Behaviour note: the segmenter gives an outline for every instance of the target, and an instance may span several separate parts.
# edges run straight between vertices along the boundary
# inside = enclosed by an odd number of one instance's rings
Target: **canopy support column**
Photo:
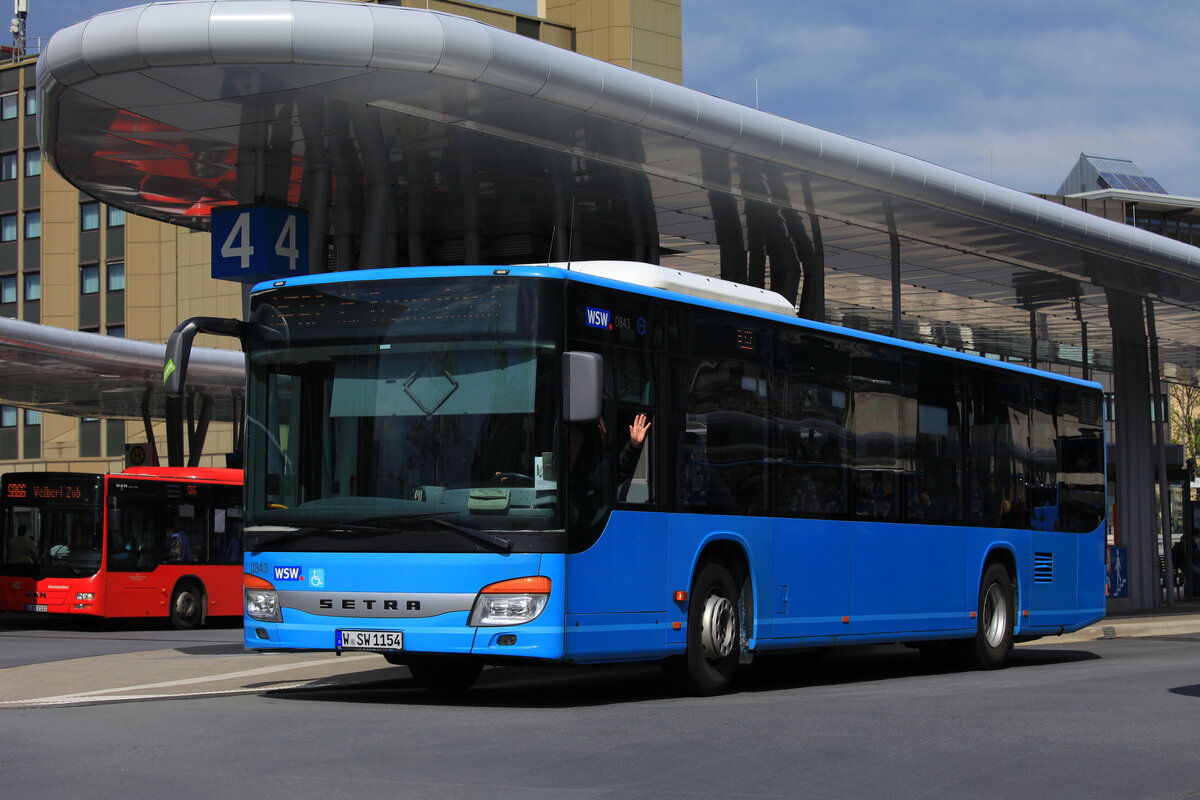
[[[1165,448],[1166,444],[1165,421],[1168,410],[1165,393],[1161,391],[1161,384],[1158,341],[1155,316],[1152,299],[1148,297],[1144,300],[1149,342],[1151,400],[1154,411],[1154,442],[1158,480],[1160,531],[1163,563],[1162,574],[1163,589],[1166,605],[1171,608],[1175,605],[1174,572],[1171,549],[1170,505],[1170,487],[1167,473]]]
[[[1157,606],[1158,583],[1154,517],[1151,451],[1147,435],[1151,429],[1150,413],[1148,348],[1143,305],[1140,298],[1115,290],[1107,290],[1108,312],[1113,333],[1113,389],[1117,398],[1115,444],[1116,460],[1115,513],[1112,521],[1116,544],[1128,546],[1129,566],[1129,610],[1143,610]]]

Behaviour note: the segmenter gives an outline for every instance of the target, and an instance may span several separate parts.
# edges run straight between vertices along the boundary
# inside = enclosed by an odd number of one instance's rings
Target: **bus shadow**
[[[1200,684],[1177,687],[1169,689],[1169,693],[1189,697],[1200,698]]]
[[[316,685],[272,690],[264,683],[263,696],[307,702],[322,702],[492,708],[572,708],[692,699],[677,692],[662,678],[658,664],[622,664],[597,666],[498,667],[486,669],[472,689],[456,692],[434,692],[417,685],[404,667],[391,667],[335,677]],[[818,662],[810,657],[761,657],[740,669],[732,693],[758,693],[955,674],[980,674],[969,670],[941,665],[923,658],[914,650],[902,647],[846,648]],[[1055,650],[1041,648],[1014,651],[1009,670],[1093,660],[1101,657],[1087,650]]]
[[[771,656],[760,658],[740,675],[736,690],[751,692],[842,685],[888,680],[897,680],[944,675],[982,675],[987,673],[970,668],[925,657],[914,649],[898,646],[847,647],[818,660],[804,656]],[[1009,661],[1008,670],[1094,660],[1101,656],[1087,650],[1037,649],[1015,649]]]

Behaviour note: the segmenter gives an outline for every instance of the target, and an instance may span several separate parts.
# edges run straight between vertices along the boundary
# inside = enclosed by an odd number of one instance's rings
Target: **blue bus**
[[[253,650],[378,651],[432,689],[466,688],[486,665],[659,661],[680,690],[700,696],[723,692],[754,655],[869,643],[903,643],[990,669],[1003,666],[1015,642],[1076,630],[1102,619],[1105,600],[1102,393],[1095,383],[804,320],[779,294],[632,261],[567,264],[384,269],[300,277],[259,284],[252,292],[250,321],[235,326],[248,358],[245,440],[245,645]]]

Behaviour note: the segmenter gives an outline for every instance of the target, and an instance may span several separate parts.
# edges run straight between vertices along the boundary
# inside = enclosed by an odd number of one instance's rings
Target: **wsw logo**
[[[301,566],[276,566],[273,570],[274,581],[304,581],[305,577]]]
[[[590,327],[611,330],[613,326],[611,321],[612,317],[609,310],[590,307],[586,307],[586,324]]]

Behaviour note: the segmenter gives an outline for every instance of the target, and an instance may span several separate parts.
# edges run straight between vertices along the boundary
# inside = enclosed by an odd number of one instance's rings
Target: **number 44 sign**
[[[249,283],[308,274],[308,220],[306,212],[295,209],[264,206],[240,206],[213,209],[211,220],[212,243],[211,274],[213,278]]]

